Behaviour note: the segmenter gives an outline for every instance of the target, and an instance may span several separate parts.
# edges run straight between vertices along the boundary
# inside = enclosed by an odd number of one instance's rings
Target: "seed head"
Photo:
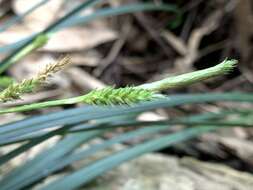
[[[113,87],[108,87],[98,90],[94,90],[89,93],[83,97],[83,101],[88,104],[97,105],[125,105],[123,104],[129,105],[140,102],[144,101],[148,101],[152,100],[156,98],[155,94],[151,91],[145,89],[133,87],[117,88],[117,89]]]
[[[0,101],[4,102],[13,100],[18,99],[20,99],[20,96],[25,93],[29,93],[34,91],[37,88],[43,84],[46,83],[46,80],[55,73],[59,71],[64,68],[64,67],[70,63],[70,57],[67,56],[59,60],[55,63],[47,65],[45,69],[38,73],[34,78],[28,79],[24,79],[22,82],[18,83],[14,83],[10,84],[7,88],[0,92]]]

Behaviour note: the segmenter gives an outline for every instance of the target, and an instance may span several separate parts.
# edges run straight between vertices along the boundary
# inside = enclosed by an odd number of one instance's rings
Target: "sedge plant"
[[[55,106],[70,104],[83,103],[95,105],[131,105],[137,103],[153,100],[166,97],[159,92],[172,88],[179,87],[188,85],[211,78],[226,74],[232,70],[238,62],[235,60],[231,60],[225,59],[222,63],[210,68],[197,71],[163,79],[155,82],[145,84],[138,86],[129,86],[120,88],[108,87],[101,89],[97,89],[92,91],[87,94],[76,97],[64,99],[48,101],[39,103],[34,103],[6,109],[0,110],[0,114],[8,113],[13,112],[20,112]],[[61,61],[57,64],[50,66],[43,72],[38,74],[38,76],[32,79],[26,80],[18,84],[12,84],[0,94],[0,100],[6,101],[11,99],[20,98],[19,95],[21,93],[31,92],[34,87],[41,83],[45,81],[48,76],[53,72],[59,70],[56,68],[60,67],[60,68],[68,62],[65,58]]]
[[[37,189],[75,189],[90,182],[100,175],[123,163],[149,152],[156,151],[162,148],[168,147],[207,132],[219,129],[221,127],[230,127],[237,126],[248,127],[252,126],[252,110],[235,110],[231,113],[228,109],[217,113],[208,113],[153,122],[140,122],[135,118],[139,113],[158,108],[166,108],[189,104],[195,104],[222,101],[244,102],[253,103],[253,95],[244,93],[193,94],[168,96],[161,94],[165,90],[185,86],[229,73],[238,61],[225,59],[222,63],[210,68],[163,79],[158,81],[137,86],[130,86],[118,88],[109,86],[103,89],[97,89],[81,96],[65,99],[36,103],[0,110],[1,114],[12,112],[20,112],[68,104],[84,103],[98,106],[83,106],[79,108],[74,108],[57,112],[34,116],[10,123],[0,125],[0,146],[22,142],[18,147],[0,156],[0,165],[4,165],[21,154],[30,150],[37,145],[55,136],[64,136],[58,142],[19,166],[12,169],[7,175],[3,175],[0,180],[1,190],[33,189],[36,184],[56,172],[61,171],[75,162],[95,155],[104,149],[111,148],[118,143],[149,135],[144,142],[135,144],[131,147],[126,147],[122,150],[111,153],[107,156],[97,160],[93,160],[88,164],[54,180]],[[160,4],[145,4],[141,3],[97,10],[90,15],[80,16],[76,14],[86,8],[103,1],[100,0],[88,0],[83,2],[63,17],[42,31],[7,47],[0,47],[0,51],[15,50],[0,63],[0,73],[2,73],[12,65],[35,50],[43,46],[57,30],[77,24],[83,24],[95,19],[108,16],[146,10],[159,10],[177,12],[176,6]],[[62,68],[56,62],[31,79],[25,79],[20,83],[15,83],[4,78],[1,88],[5,88],[0,94],[2,103],[22,98],[23,93],[30,93],[37,89],[47,81],[49,77]],[[115,134],[113,138],[98,143],[83,150],[80,146],[118,127],[132,127],[131,132],[125,132],[121,135]],[[169,127],[176,124],[187,126],[194,126],[171,134],[166,131]],[[140,129],[135,129],[136,126],[144,126]]]

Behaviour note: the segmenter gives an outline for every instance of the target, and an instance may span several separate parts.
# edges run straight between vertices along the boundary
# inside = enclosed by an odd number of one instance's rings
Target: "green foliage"
[[[219,64],[216,65],[216,66],[205,69],[176,76],[172,77],[169,77],[158,81],[146,84],[140,85],[141,88],[148,89],[153,91],[157,91],[166,90],[172,88],[176,88],[186,86],[188,86],[197,82],[203,81],[212,78],[223,75],[225,75],[232,71],[237,64],[238,62],[237,60],[233,60],[225,59],[224,61]]]
[[[21,98],[20,96],[26,93],[28,93],[32,92],[37,88],[46,82],[47,79],[53,74],[64,68],[66,65],[70,63],[70,58],[68,57],[64,57],[64,58],[57,61],[56,63],[47,65],[46,68],[39,73],[33,78],[29,79],[25,79],[20,83],[13,83],[11,84],[5,89],[1,92],[0,93],[0,101],[4,102],[12,100],[20,99]],[[41,39],[40,40],[39,38],[38,43],[41,43]]]
[[[0,114],[8,113],[13,112],[18,112],[27,111],[54,106],[79,103],[85,103],[95,105],[115,105],[122,104],[131,105],[138,102],[147,101],[153,100],[159,98],[164,98],[165,96],[157,93],[157,92],[171,88],[179,87],[188,85],[211,78],[226,74],[233,69],[237,62],[236,60],[226,60],[221,63],[215,66],[210,68],[188,73],[173,77],[169,77],[155,82],[145,84],[135,87],[129,87],[121,88],[117,89],[110,87],[100,90],[95,90],[85,95],[67,99],[56,100],[38,103],[35,103],[6,109],[0,110]],[[35,77],[35,81],[39,81],[40,77],[44,81],[47,77],[47,73],[52,73],[46,70],[43,74],[40,73],[36,79]],[[15,92],[12,87],[10,92],[5,96],[4,91],[2,100],[7,99],[7,97],[11,95],[11,92]],[[54,68],[49,68],[49,70],[54,70]],[[17,98],[14,95],[13,98]]]
[[[16,52],[10,56],[5,59],[7,60],[3,62],[0,66],[0,74],[4,72],[7,68],[23,58],[24,57],[37,49],[38,49],[42,47],[46,44],[49,39],[47,35],[41,34],[37,36],[35,36],[37,37],[33,40],[23,48],[20,50]]]
[[[79,5],[67,14],[52,24],[42,31],[27,38],[15,43],[11,45],[7,45],[6,47],[0,47],[0,53],[11,49],[15,49],[15,51],[5,58],[0,64],[0,74],[4,72],[9,67],[13,64],[38,48],[46,44],[46,43],[53,34],[59,30],[63,29],[63,28],[72,26],[78,24],[85,24],[89,22],[98,18],[102,18],[110,16],[123,14],[136,12],[141,11],[165,11],[177,13],[177,7],[173,5],[168,4],[164,4],[158,5],[151,3],[141,3],[129,5],[113,8],[109,8],[101,9],[96,11],[92,14],[84,16],[77,16],[78,13],[84,9],[94,5],[102,1],[100,0],[88,0]]]
[[[147,139],[143,143],[137,144],[130,148],[112,154],[99,160],[94,160],[91,164],[87,165],[73,173],[62,177],[57,180],[47,185],[44,189],[56,189],[64,186],[70,189],[75,188],[87,183],[96,177],[126,161],[133,159],[145,153],[167,147],[179,142],[192,138],[205,132],[212,131],[221,127],[244,126],[248,127],[252,125],[252,110],[242,110],[226,111],[219,113],[208,113],[200,115],[188,116],[174,120],[154,122],[145,122],[135,121],[133,114],[138,114],[145,111],[163,107],[174,107],[180,105],[219,101],[244,101],[249,103],[253,103],[253,96],[245,94],[203,94],[199,95],[175,95],[168,98],[131,106],[97,107],[82,107],[25,119],[17,122],[0,126],[0,144],[17,140],[21,138],[26,143],[0,158],[0,163],[3,164],[25,151],[50,138],[56,135],[65,135],[65,137],[56,144],[20,167],[15,169],[0,181],[1,189],[16,189],[32,187],[34,183],[40,181],[51,174],[60,170],[70,164],[82,159],[87,159],[105,149],[112,148],[115,144],[141,136],[148,135],[155,136]],[[147,128],[142,128],[117,136],[116,133],[114,138],[94,145],[87,149],[79,149],[80,145],[107,132],[119,127],[131,127],[141,126],[150,126]],[[166,131],[170,125],[180,124],[194,127],[172,134],[167,134],[163,132],[158,138],[154,138],[160,131]],[[45,129],[55,128],[55,126],[60,126],[49,132],[44,133],[41,131],[50,131]],[[78,130],[74,134],[66,135],[74,130]],[[93,123],[88,123],[91,119]],[[231,116],[234,120],[230,120]],[[61,127],[62,123],[65,126]]]
[[[23,153],[56,136],[62,137],[57,143],[46,149],[25,163],[13,169],[6,175],[1,177],[0,184],[1,190],[8,190],[31,189],[43,180],[51,175],[64,169],[69,172],[66,176],[61,176],[40,189],[75,189],[90,182],[98,176],[121,164],[146,153],[152,152],[195,137],[203,133],[210,132],[223,127],[232,127],[236,126],[249,127],[253,125],[253,110],[222,110],[218,113],[206,113],[198,115],[188,115],[171,119],[156,121],[140,121],[136,118],[141,113],[159,108],[170,108],[188,104],[198,104],[213,103],[221,101],[253,103],[253,95],[241,93],[199,94],[176,95],[164,96],[157,93],[158,91],[187,85],[225,74],[231,71],[237,62],[236,60],[226,60],[217,66],[203,70],[185,74],[134,87],[117,88],[109,87],[99,90],[95,90],[85,95],[73,98],[32,104],[0,110],[0,114],[11,112],[21,112],[53,106],[80,103],[79,102],[104,106],[86,106],[30,117],[14,122],[0,125],[0,146],[13,144],[20,145],[0,157],[0,165],[4,165]],[[171,11],[177,14],[178,10],[175,6],[160,4],[135,4],[112,8],[102,8],[89,15],[81,16],[77,14],[83,10],[102,1],[98,0],[88,0],[82,3],[56,22],[41,32],[11,46],[15,51],[5,58],[0,67],[0,72],[2,72],[28,54],[45,44],[52,34],[60,29],[78,24],[83,24],[98,18],[145,10],[156,10]],[[24,93],[30,92],[46,81],[49,76],[61,69],[65,62],[57,63],[59,64],[51,65],[32,79],[26,79],[19,83],[10,84],[0,95],[2,101],[17,99]],[[136,143],[131,147],[126,146],[123,150],[114,152],[99,159],[92,160],[92,162],[75,171],[68,171],[66,167],[80,160],[89,159],[104,150],[111,149],[117,144],[140,137],[145,137],[143,142]],[[93,140],[100,137],[108,132],[112,133],[119,128],[127,128],[132,130],[121,134],[115,133],[112,138],[106,139],[84,149],[80,146]],[[167,129],[177,123],[189,128],[170,134]],[[7,51],[8,47],[1,47],[0,51]],[[21,142],[23,144],[15,144]]]
[[[152,92],[152,91],[140,88],[131,87],[119,88],[116,89],[112,87],[106,87],[106,88],[98,90],[94,90],[87,94],[88,95],[83,96],[83,102],[88,104],[95,105],[124,105],[122,104],[130,105],[141,102],[149,101],[153,100],[158,97]]]
[[[4,90],[2,89],[6,88],[14,82],[14,81],[11,77],[5,76],[1,77],[0,78],[0,90]]]

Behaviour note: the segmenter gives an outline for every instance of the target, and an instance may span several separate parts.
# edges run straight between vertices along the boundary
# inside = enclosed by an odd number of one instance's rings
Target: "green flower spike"
[[[0,92],[0,102],[4,102],[13,100],[21,98],[19,97],[25,93],[29,93],[32,92],[42,85],[43,84],[45,84],[47,79],[55,73],[59,71],[64,68],[64,67],[70,63],[70,58],[67,56],[61,59],[60,59],[54,63],[46,66],[45,69],[40,72],[34,77],[30,79],[24,79],[22,82],[18,83],[14,83],[10,84],[7,88]]]
[[[0,114],[8,113],[13,112],[20,112],[33,110],[43,108],[55,106],[71,104],[80,103],[85,103],[95,105],[130,105],[146,101],[150,101],[155,99],[165,97],[161,94],[159,94],[160,91],[168,89],[190,85],[194,83],[202,81],[229,73],[236,65],[238,61],[236,60],[226,60],[221,63],[213,67],[197,71],[176,76],[163,79],[162,80],[149,83],[134,87],[117,88],[109,87],[99,90],[94,90],[87,94],[81,96],[65,99],[55,100],[44,102],[31,104],[9,108],[0,110]]]
[[[140,102],[153,100],[154,99],[159,97],[153,92],[149,90],[140,88],[133,87],[115,88],[111,87],[107,87],[105,88],[91,91],[91,92],[83,96],[83,102],[88,104],[97,105],[125,105],[123,104],[129,105]]]

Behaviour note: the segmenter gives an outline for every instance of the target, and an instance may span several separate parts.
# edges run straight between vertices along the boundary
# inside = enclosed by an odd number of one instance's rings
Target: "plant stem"
[[[33,110],[49,107],[64,105],[73,104],[80,102],[81,102],[82,98],[82,96],[78,96],[78,97],[69,98],[65,99],[55,100],[43,102],[30,104],[25,105],[16,107],[14,107],[6,109],[0,110],[0,114],[16,112],[21,112]]]
[[[178,13],[176,6],[165,4],[158,5],[151,3],[144,3],[128,5],[123,6],[115,8],[103,8],[97,11],[92,14],[84,16],[75,16],[79,12],[84,9],[88,7],[96,4],[103,1],[101,0],[88,0],[83,3],[75,8],[66,15],[58,20],[54,23],[42,31],[37,33],[26,39],[21,40],[18,44],[23,44],[18,46],[16,42],[14,46],[20,47],[12,53],[3,60],[0,64],[0,74],[6,70],[10,66],[14,63],[22,58],[28,54],[23,54],[23,56],[19,56],[15,55],[25,51],[24,50],[28,48],[35,38],[42,35],[46,35],[49,38],[57,31],[63,28],[72,26],[78,24],[83,24],[98,18],[109,16],[135,12],[140,11],[159,11],[157,10],[166,11],[171,11],[175,13]],[[3,51],[3,47],[0,47],[1,51]]]
[[[67,19],[71,17],[79,12],[84,9],[101,1],[102,0],[87,0],[80,5],[75,8],[63,17],[58,20],[53,24],[48,27],[42,31],[38,33],[26,42],[23,45],[13,52],[3,60],[0,64],[0,74],[4,72],[7,68],[22,58],[28,54],[32,51],[38,48],[43,46],[46,42],[43,44],[41,43],[39,47],[34,47],[32,46],[36,45],[36,40],[42,36],[49,38],[49,37],[51,34],[52,30],[53,30],[59,25]]]
[[[33,51],[45,45],[49,39],[47,35],[40,34],[42,35],[37,36],[33,41],[19,51],[17,53],[10,57],[10,59],[6,60],[6,61],[0,68],[0,74],[4,72],[8,67],[21,59]]]
[[[156,82],[144,84],[133,88],[142,90],[140,89],[148,90],[151,92],[157,92],[171,88],[181,87],[187,85],[188,85],[208,79],[214,77],[226,74],[234,68],[237,62],[236,60],[224,60],[223,62],[215,66],[210,68],[189,73],[173,77],[166,78]],[[43,102],[20,106],[7,109],[0,110],[0,114],[8,113],[13,112],[20,112],[33,110],[43,108],[62,105],[80,103],[85,103],[94,102],[93,100],[94,98],[98,99],[100,95],[101,96],[106,97],[99,90],[98,93],[91,91],[90,93],[80,96],[72,98]],[[154,97],[158,98],[163,96],[159,94],[154,94]],[[114,93],[113,89],[111,92],[110,93]],[[114,90],[118,93],[117,89]],[[124,88],[120,88],[123,90],[124,92]],[[107,93],[109,91],[104,91]],[[129,87],[125,87],[129,89]]]
[[[181,87],[190,85],[194,83],[219,76],[226,74],[232,70],[233,68],[238,62],[237,60],[228,60],[226,59],[221,63],[217,65],[216,66],[201,70],[180,75],[166,78],[159,81],[154,82],[145,84],[138,86],[139,87],[145,89],[146,89],[157,92],[158,91],[166,90],[168,89]]]

